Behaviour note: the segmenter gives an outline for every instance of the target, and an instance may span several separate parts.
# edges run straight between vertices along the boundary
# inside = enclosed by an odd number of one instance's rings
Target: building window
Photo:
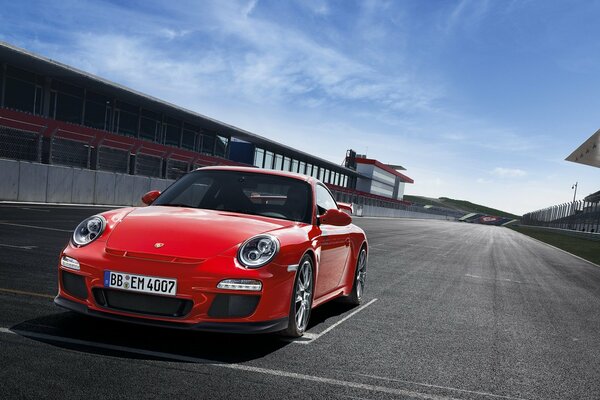
[[[26,112],[33,113],[36,108],[36,88],[37,78],[35,74],[34,74],[7,65],[5,81],[5,95],[4,106]],[[41,102],[41,97],[38,101]]]
[[[115,120],[114,131],[122,135],[128,136],[137,137],[138,123],[138,108],[132,105],[118,101],[117,101],[115,105]]]
[[[285,171],[289,171],[290,169],[290,158],[286,157],[284,157],[283,164],[283,170]]]
[[[182,148],[190,150],[197,150],[197,140],[199,128],[194,127],[186,124],[185,123],[182,135]]]
[[[214,153],[215,142],[215,138],[213,135],[207,134],[209,135],[203,135],[202,142],[202,153],[208,155],[213,155]]]
[[[83,104],[83,89],[55,80],[52,83],[52,88],[55,93],[54,106],[54,117],[59,120],[77,124],[82,124]]]
[[[318,179],[319,171],[319,167],[316,165],[313,166],[313,171],[311,176],[316,179]]]
[[[319,176],[318,179],[322,181],[324,181],[325,171],[325,169],[324,168],[320,168],[319,172]]]
[[[260,148],[256,148],[255,150],[254,165],[255,166],[259,168],[263,168],[265,153],[264,149]]]
[[[392,174],[388,172],[376,167],[373,171],[373,178],[378,180],[378,181],[392,185],[395,185],[396,179],[396,177]]]
[[[308,164],[307,162],[306,166],[306,170],[305,174],[308,176],[312,176],[312,171],[313,167],[312,164]]]
[[[273,163],[274,155],[272,152],[268,151],[266,151],[265,156],[264,168],[267,169],[272,169],[273,167]]]
[[[291,164],[291,171],[294,172],[298,172],[298,167],[299,163],[298,160],[294,159],[292,159]]]
[[[158,142],[160,141],[160,134],[161,118],[160,114],[146,110],[142,110],[141,114],[140,127],[140,131],[139,136],[140,138]]]
[[[180,121],[170,117],[164,117],[163,123],[164,140],[164,144],[179,147],[181,140],[181,125]]]
[[[274,169],[277,170],[282,170],[283,160],[283,156],[279,154],[276,154],[275,156],[275,160]]]
[[[393,186],[388,185],[384,183],[373,180],[371,186],[371,193],[388,197],[392,197],[393,195]]]
[[[306,165],[305,162],[301,161],[299,164],[299,171],[297,171],[301,174],[305,174]]]
[[[91,92],[87,92],[86,96],[84,118],[84,125],[90,127],[102,130],[107,130],[110,120],[110,98]]]
[[[217,156],[225,158],[226,157],[227,147],[229,140],[228,138],[218,135],[217,136],[216,140],[215,155]]]
[[[42,111],[43,105],[43,90],[42,86],[38,85],[37,85],[35,89],[34,110],[34,114],[38,115],[42,115],[43,109]]]

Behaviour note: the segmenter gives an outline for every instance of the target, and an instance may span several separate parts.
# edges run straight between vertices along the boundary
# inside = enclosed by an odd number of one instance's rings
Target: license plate
[[[104,271],[104,287],[155,294],[174,296],[176,295],[177,285],[177,279],[162,278],[123,273],[112,271]]]

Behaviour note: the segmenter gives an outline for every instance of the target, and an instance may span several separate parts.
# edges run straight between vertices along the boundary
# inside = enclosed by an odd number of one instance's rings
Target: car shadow
[[[310,320],[306,331],[316,330],[315,331],[326,329],[328,320],[337,317],[350,311],[356,307],[340,300],[334,300],[326,303],[315,308],[311,311]],[[324,326],[322,329],[319,327]]]
[[[240,363],[264,357],[282,348],[292,344],[290,340],[276,333],[270,334],[231,334],[171,329],[123,322],[90,317],[67,311],[43,316],[25,321],[11,327],[12,331],[22,336],[59,347],[94,354],[107,355],[125,358],[175,360],[185,362],[195,362]],[[353,307],[337,302],[330,302],[313,310],[308,330],[323,330],[319,326],[326,325],[328,320],[349,311]]]

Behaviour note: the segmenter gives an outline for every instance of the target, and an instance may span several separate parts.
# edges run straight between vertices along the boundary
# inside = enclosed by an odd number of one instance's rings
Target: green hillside
[[[445,197],[441,197],[437,199],[419,196],[405,195],[404,200],[420,204],[446,208],[463,211],[467,213],[471,212],[476,213],[480,213],[488,215],[495,216],[517,219],[521,218],[520,216],[503,211],[477,204],[464,200],[458,200]]]

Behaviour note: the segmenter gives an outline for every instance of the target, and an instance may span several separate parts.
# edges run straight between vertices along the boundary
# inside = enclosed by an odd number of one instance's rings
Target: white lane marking
[[[493,278],[483,277],[476,275],[469,274],[465,274],[466,277],[468,277],[485,280],[501,281],[515,283],[521,284],[525,284],[527,282],[518,281],[505,278]]]
[[[366,308],[378,300],[379,299],[375,298],[352,312],[346,316],[330,326],[322,332],[317,334],[311,333],[305,333],[303,337],[304,339],[300,338],[292,341],[292,343],[301,344],[309,344],[316,340],[330,331],[342,323]],[[305,340],[307,338],[310,340]]]
[[[377,379],[410,384],[415,385],[431,388],[437,388],[452,391],[462,392],[471,394],[475,394],[495,398],[499,398],[513,400],[524,400],[526,399],[515,397],[495,394],[486,392],[474,391],[463,389],[449,387],[429,384],[410,381],[393,378],[389,378],[375,375],[362,374],[358,373],[352,373],[350,374],[361,376]]]
[[[123,207],[132,207],[125,205],[120,206],[116,205],[101,205],[87,204],[65,203],[56,203],[34,202],[24,202],[4,201],[0,201],[0,206],[5,207],[20,207],[24,205],[45,206],[48,208],[56,208],[56,206],[62,206],[65,208],[69,207],[78,208],[111,208],[111,209]]]
[[[12,289],[0,288],[0,293],[4,292],[5,293],[9,293],[14,294],[31,296],[38,297],[53,299],[56,297],[54,296],[40,293],[25,291]]]
[[[54,231],[65,232],[69,232],[69,233],[73,232],[73,230],[69,230],[53,228],[39,226],[29,225],[20,224],[4,222],[0,222],[0,225],[16,226],[20,227],[24,227],[38,229]]]
[[[460,400],[452,397],[430,394],[404,389],[399,389],[377,385],[366,384],[354,382],[297,373],[250,366],[238,364],[212,364],[212,365],[231,369],[258,373],[277,376],[286,378],[290,378],[327,384],[331,385],[377,392],[401,396],[407,396],[413,398],[429,400]]]
[[[267,375],[309,381],[331,385],[389,394],[427,400],[460,400],[456,398],[425,393],[404,389],[399,389],[390,387],[360,383],[304,374],[266,368],[256,367],[239,364],[216,363],[205,359],[181,355],[109,344],[77,339],[63,337],[41,333],[17,330],[13,331],[9,329],[0,327],[0,333],[18,334],[24,337],[78,345],[147,356],[150,356],[167,360],[197,363],[208,366],[240,371],[251,372]]]
[[[20,249],[31,250],[37,248],[37,246],[19,246],[15,245],[3,244],[0,243],[0,247],[4,247]]]

